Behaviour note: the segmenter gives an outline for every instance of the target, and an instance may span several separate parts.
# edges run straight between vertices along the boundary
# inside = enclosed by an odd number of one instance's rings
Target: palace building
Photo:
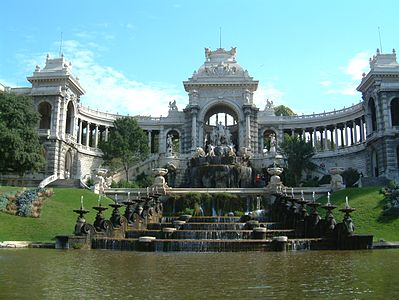
[[[276,147],[283,140],[284,134],[301,135],[315,146],[316,153],[312,160],[320,167],[316,175],[328,174],[329,167],[355,168],[370,180],[399,180],[399,70],[395,50],[390,54],[383,54],[378,51],[370,60],[370,71],[364,75],[357,89],[363,94],[360,103],[344,109],[308,115],[286,116],[276,116],[272,101],[267,100],[264,107],[258,107],[252,102],[259,83],[236,60],[236,47],[228,51],[221,48],[214,51],[205,48],[205,62],[183,83],[188,99],[188,105],[180,111],[174,102],[169,102],[169,114],[165,117],[133,116],[147,134],[151,155],[147,160],[131,168],[131,174],[150,173],[153,168],[173,164],[176,169],[176,185],[182,184],[189,159],[198,153],[200,147],[206,153],[213,134],[219,125],[228,132],[228,139],[235,152],[245,151],[250,154],[252,167],[260,169],[273,163]],[[98,142],[107,139],[114,120],[122,116],[83,106],[80,101],[85,92],[77,77],[72,74],[71,65],[64,57],[54,58],[47,57],[44,68],[37,66],[32,75],[26,79],[33,85],[29,88],[7,88],[1,85],[1,89],[33,96],[35,107],[41,116],[39,135],[45,148],[47,164],[42,173],[30,175],[32,179],[40,180],[50,176],[54,178],[81,180],[93,175],[102,163],[102,153],[98,148]]]

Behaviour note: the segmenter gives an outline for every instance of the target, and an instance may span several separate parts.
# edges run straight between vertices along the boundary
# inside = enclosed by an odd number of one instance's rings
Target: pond
[[[0,299],[121,299],[125,298],[140,299],[272,299],[326,298],[333,299],[397,298],[399,294],[399,249],[354,251],[303,251],[281,252],[203,253],[152,253],[93,250],[7,249],[0,249]]]

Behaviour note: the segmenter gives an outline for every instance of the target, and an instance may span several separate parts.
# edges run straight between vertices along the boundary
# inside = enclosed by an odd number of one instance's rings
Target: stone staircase
[[[80,188],[80,180],[78,179],[74,179],[71,178],[67,179],[58,179],[55,181],[49,184],[48,187],[67,188]]]

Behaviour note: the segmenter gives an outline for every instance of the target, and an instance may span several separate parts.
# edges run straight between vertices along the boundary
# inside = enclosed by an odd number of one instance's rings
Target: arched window
[[[72,154],[71,150],[68,150],[65,155],[65,159],[64,174],[64,178],[66,179],[71,178],[72,168]]]
[[[371,119],[371,129],[372,131],[376,131],[377,129],[377,125],[376,110],[375,103],[373,98],[370,98],[368,105],[369,114]]]
[[[39,129],[50,129],[51,127],[51,109],[52,111],[51,105],[47,102],[43,102],[39,104],[38,111],[41,117],[39,127]]]
[[[265,130],[264,134],[263,135],[263,153],[267,153],[271,151],[274,152],[276,151],[276,144],[277,146],[276,139],[276,135],[274,131],[272,130]]]
[[[166,147],[167,151],[171,151],[173,153],[180,153],[180,136],[177,130],[172,130],[168,132],[166,136]]]
[[[391,108],[391,116],[392,126],[399,126],[399,98],[396,98],[391,101],[390,110]]]
[[[66,128],[65,132],[71,134],[73,133],[74,111],[74,107],[71,101],[68,103],[67,110],[66,124]]]

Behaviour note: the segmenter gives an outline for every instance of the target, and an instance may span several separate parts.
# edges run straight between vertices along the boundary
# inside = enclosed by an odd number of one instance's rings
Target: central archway
[[[240,142],[239,139],[240,134],[239,125],[240,116],[237,109],[226,103],[217,103],[204,110],[203,119],[202,117],[203,123],[203,146],[205,151],[207,152],[208,145],[211,139],[212,132],[214,132],[216,128],[221,126],[227,129],[231,136],[229,141],[235,148],[238,152]]]

